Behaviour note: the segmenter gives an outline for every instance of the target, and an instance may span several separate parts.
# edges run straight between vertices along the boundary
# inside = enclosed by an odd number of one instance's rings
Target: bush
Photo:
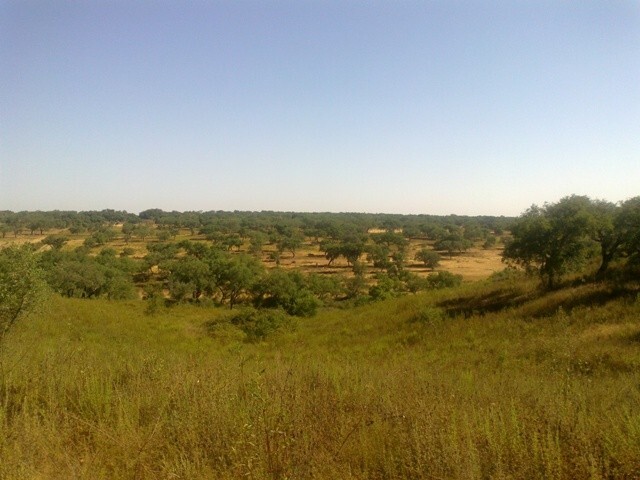
[[[278,269],[274,269],[259,282],[255,287],[254,292],[257,295],[254,302],[257,307],[271,307],[282,308],[290,315],[309,317],[315,315],[320,302],[314,295],[312,291],[307,288],[306,279],[300,272],[294,271],[290,272]]]
[[[231,318],[231,323],[239,327],[247,336],[247,340],[253,342],[262,340],[268,336],[280,331],[291,331],[295,329],[296,325],[294,318],[288,315],[283,310],[259,310],[250,308],[242,311]]]
[[[427,278],[427,281],[429,288],[436,289],[446,288],[459,286],[462,282],[462,276],[453,274],[447,271],[442,271],[434,274],[430,274]]]
[[[369,288],[369,296],[374,300],[382,300],[400,295],[404,290],[404,285],[398,278],[383,274],[380,274],[376,276],[377,283]]]
[[[425,307],[415,314],[410,318],[410,322],[421,323],[431,325],[436,325],[442,322],[445,318],[445,314],[443,310],[439,308],[435,307]]]
[[[16,322],[25,317],[34,309],[41,304],[45,290],[45,284],[42,273],[29,247],[17,247],[14,246],[0,250],[0,340]]]

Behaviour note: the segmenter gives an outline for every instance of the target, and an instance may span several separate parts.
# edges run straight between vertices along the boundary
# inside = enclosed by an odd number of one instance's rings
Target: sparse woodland
[[[518,218],[255,212],[167,212],[152,209],[135,215],[124,212],[0,212],[0,327],[0,478],[257,479],[640,479],[640,196],[615,204],[572,195],[550,204],[531,207]],[[503,256],[506,268],[469,282],[445,267],[476,250]]]

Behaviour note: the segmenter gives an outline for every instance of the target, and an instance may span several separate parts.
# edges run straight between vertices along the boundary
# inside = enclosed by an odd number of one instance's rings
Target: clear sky
[[[484,215],[517,215],[534,203],[554,202],[572,193],[616,201],[640,195],[640,1],[573,1],[339,0],[135,1],[115,0],[57,1],[0,0],[0,210],[88,210],[110,208],[135,212],[150,208],[170,210],[248,210],[341,211]]]

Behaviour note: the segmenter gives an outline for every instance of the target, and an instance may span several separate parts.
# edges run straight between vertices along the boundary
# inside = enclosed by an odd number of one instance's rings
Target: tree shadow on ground
[[[517,291],[510,289],[499,289],[482,295],[451,299],[439,303],[438,306],[444,308],[448,316],[452,317],[461,316],[468,318],[473,316],[499,312],[508,309],[520,309],[523,318],[542,318],[556,314],[560,308],[567,313],[578,307],[602,306],[612,301],[625,297],[632,299],[637,295],[637,288],[613,287],[595,284],[590,284],[579,287],[560,289],[550,291],[541,289],[527,292]]]
[[[444,308],[447,314],[452,317],[461,316],[468,318],[475,315],[482,315],[501,311],[505,309],[517,307],[539,296],[539,292],[530,292],[524,293],[508,289],[499,289],[479,296],[473,296],[460,298],[456,298],[440,302],[438,306]]]
[[[635,292],[624,288],[606,288],[604,289],[589,290],[583,289],[573,289],[566,292],[561,292],[556,295],[552,293],[541,298],[540,302],[528,312],[531,317],[538,318],[547,317],[556,314],[560,308],[567,313],[578,307],[601,307],[615,300],[626,297],[631,297]]]

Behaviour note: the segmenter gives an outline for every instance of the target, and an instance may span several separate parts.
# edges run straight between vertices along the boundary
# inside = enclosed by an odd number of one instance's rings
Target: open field
[[[618,292],[602,285],[586,285],[543,294],[527,280],[467,284],[454,290],[433,291],[349,309],[322,309],[315,318],[298,319],[297,328],[273,334],[260,343],[248,343],[245,332],[229,322],[229,310],[180,305],[146,316],[143,302],[51,298],[46,310],[19,325],[7,339],[0,355],[0,479],[175,479],[288,479],[471,479],[494,478],[527,479],[640,479],[640,300],[636,292]]]
[[[483,248],[476,246],[466,251],[450,256],[443,254],[438,270],[445,270],[457,275],[461,275],[465,281],[470,281],[483,279],[504,268],[501,257],[502,245],[489,248]],[[298,269],[306,273],[337,274],[351,275],[352,268],[344,258],[337,259],[329,266],[329,262],[316,244],[307,239],[294,256],[286,251],[282,256],[280,266],[290,269]],[[16,244],[28,243],[39,244],[47,235],[54,234],[68,235],[69,240],[63,249],[71,250],[81,246],[89,234],[69,235],[62,229],[42,235],[22,234],[18,236],[8,235],[0,241],[0,247]],[[434,271],[414,259],[415,253],[423,247],[433,248],[433,242],[421,239],[411,239],[407,248],[407,256],[409,260],[406,266],[407,271],[424,277]],[[131,257],[141,259],[147,254],[147,245],[158,241],[152,237],[148,241],[134,240],[126,242],[121,236],[99,248],[93,249],[97,252],[102,248],[113,248],[119,253],[129,247],[133,252]],[[191,235],[185,229],[174,241],[187,240],[212,244],[202,235]],[[262,257],[264,265],[271,268],[277,266],[268,256],[277,249],[274,245],[265,245]],[[249,246],[246,241],[235,253],[246,253]],[[122,226],[115,226],[116,232]]]
[[[336,479],[640,479],[640,248],[638,199],[616,206],[574,196],[534,211],[509,224],[506,219],[449,217],[233,212],[174,213],[151,210],[133,216],[124,212],[52,212],[48,215],[4,213],[2,246],[29,241],[36,247],[0,249],[0,479]],[[522,269],[502,269],[501,255]],[[438,250],[441,264],[426,269]]]

